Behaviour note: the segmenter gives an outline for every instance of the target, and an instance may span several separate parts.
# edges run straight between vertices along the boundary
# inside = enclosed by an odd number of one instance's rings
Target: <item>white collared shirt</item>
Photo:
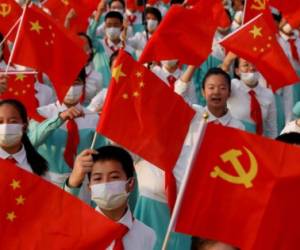
[[[124,215],[118,222],[124,225],[129,229],[128,233],[124,236],[122,241],[124,246],[124,250],[153,250],[156,240],[156,236],[154,230],[144,224],[138,220],[137,219],[133,219],[133,216],[129,208],[128,208],[125,214]],[[108,250],[112,250],[114,245],[114,241],[107,249]],[[103,214],[99,207],[96,207],[96,211],[101,212],[99,213]]]
[[[12,157],[17,161],[17,165],[21,168],[31,173],[33,173],[32,169],[27,160],[26,153],[24,146],[22,146],[22,147],[18,152],[14,154],[10,154],[5,151],[5,150],[0,147],[0,158],[3,159],[12,158]]]
[[[277,115],[274,95],[271,90],[264,87],[259,84],[254,88],[250,88],[244,83],[237,79],[233,79],[231,83],[231,95],[227,102],[229,110],[231,111],[232,116],[239,120],[254,124],[254,122],[250,116],[251,104],[251,98],[248,92],[251,90],[253,90],[260,105],[262,113],[263,125],[263,131],[266,136],[273,138],[277,137]]]
[[[114,52],[115,51],[120,49],[123,48],[124,43],[121,40],[118,44],[114,44],[110,39],[105,38],[101,40],[101,42],[105,51],[105,53],[109,59]],[[134,52],[134,49],[126,44],[125,45],[124,50],[131,54],[135,53]],[[114,50],[112,49],[113,47],[114,49]]]

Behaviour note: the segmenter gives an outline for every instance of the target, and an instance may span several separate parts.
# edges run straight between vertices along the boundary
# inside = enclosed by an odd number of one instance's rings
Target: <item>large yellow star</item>
[[[16,74],[15,81],[19,81],[17,80],[21,81],[24,81],[24,79],[26,76],[24,74],[20,73],[21,74]]]
[[[7,212],[6,219],[12,222],[15,220],[16,216],[15,212],[13,211],[8,213]]]
[[[118,84],[120,77],[124,77],[127,75],[123,72],[122,71],[122,64],[119,65],[113,68],[112,72],[112,76],[116,81]]]
[[[253,36],[254,39],[259,36],[262,36],[262,27],[258,27],[255,25],[254,25],[252,30],[250,30],[250,32]]]
[[[25,201],[25,198],[21,195],[19,195],[16,199],[17,206],[18,205],[24,205]]]
[[[34,21],[36,22],[32,22],[30,21],[31,26],[30,31],[36,31],[39,35],[40,33],[40,32],[43,28],[40,24],[38,20]]]
[[[21,187],[20,182],[20,181],[13,179],[10,185],[13,189],[14,190]]]

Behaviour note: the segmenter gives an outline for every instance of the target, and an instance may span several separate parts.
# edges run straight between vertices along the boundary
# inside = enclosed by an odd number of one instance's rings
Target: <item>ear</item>
[[[135,184],[135,179],[136,178],[132,177],[128,180],[126,191],[130,193],[131,192],[134,190]]]

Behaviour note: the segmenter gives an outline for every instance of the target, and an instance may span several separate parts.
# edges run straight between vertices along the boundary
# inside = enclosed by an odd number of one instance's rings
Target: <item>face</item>
[[[0,106],[0,124],[5,124],[3,123],[10,124],[23,124],[22,118],[17,110],[17,109],[10,105],[6,104]]]
[[[122,22],[117,18],[107,18],[105,22],[105,27],[108,28],[120,28],[121,30],[122,26]]]
[[[113,160],[107,160],[103,161],[97,161],[93,166],[91,174],[90,186],[95,184],[99,184],[104,183],[116,181],[127,181],[128,179],[125,172],[122,167],[121,163],[117,161]],[[132,181],[127,184],[127,192],[131,192],[133,189],[133,183]]]
[[[225,110],[227,106],[227,100],[230,96],[230,92],[228,84],[226,80],[223,75],[211,75],[206,79],[204,89],[202,90],[204,98],[206,99],[208,108],[215,109],[220,109]]]
[[[256,68],[253,64],[249,62],[244,59],[240,58],[239,61],[239,65],[237,69],[235,69],[235,73],[240,76],[240,73],[245,73],[256,72]]]
[[[113,11],[123,12],[122,13],[124,12],[124,7],[121,2],[117,1],[114,1],[111,3],[110,10]]]

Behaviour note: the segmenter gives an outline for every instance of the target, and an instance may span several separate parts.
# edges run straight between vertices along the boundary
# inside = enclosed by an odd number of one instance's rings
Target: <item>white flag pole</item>
[[[17,21],[16,21],[12,27],[0,43],[0,48],[3,44],[8,38],[11,34],[15,28],[19,23],[21,19],[21,16],[20,16]]]
[[[187,167],[184,174],[181,186],[178,193],[172,214],[171,215],[170,222],[167,230],[162,248],[162,250],[166,250],[168,241],[169,241],[170,235],[171,233],[174,229],[181,206],[182,201],[190,174],[196,158],[196,155],[199,149],[202,142],[204,133],[207,125],[208,114],[204,112],[202,119],[198,128],[196,132],[196,145],[192,148],[191,153],[188,160]]]

